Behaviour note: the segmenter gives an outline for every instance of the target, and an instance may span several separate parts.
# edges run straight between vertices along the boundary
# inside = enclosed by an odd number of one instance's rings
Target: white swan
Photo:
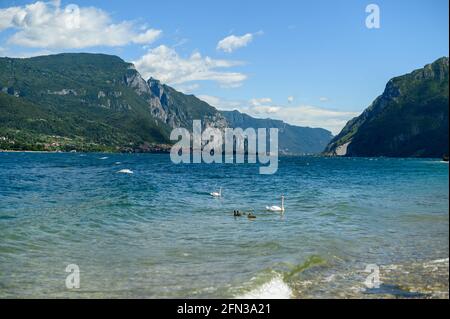
[[[222,189],[220,186],[219,192],[211,192],[210,195],[214,197],[221,197],[221,193]]]
[[[283,212],[285,211],[284,204],[284,197],[282,194],[281,199],[281,207],[277,206],[273,205],[275,206],[266,206],[266,210],[268,211],[279,212]]]
[[[133,174],[134,172],[129,169],[123,169],[119,171],[116,173],[129,174]]]

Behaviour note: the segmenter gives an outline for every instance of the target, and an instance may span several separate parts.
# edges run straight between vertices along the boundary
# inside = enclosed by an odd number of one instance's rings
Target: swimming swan
[[[127,174],[133,174],[134,172],[129,169],[121,169],[123,170],[118,171],[118,173]]]
[[[219,190],[219,192],[214,192],[210,193],[211,196],[216,197],[221,197],[221,193],[222,189],[221,187]]]
[[[284,197],[282,194],[281,199],[281,207],[277,206],[266,206],[266,210],[268,211],[279,212],[283,212],[285,211],[284,204]]]

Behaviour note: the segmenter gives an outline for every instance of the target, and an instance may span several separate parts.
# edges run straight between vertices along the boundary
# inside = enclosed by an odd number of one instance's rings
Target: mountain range
[[[286,123],[280,120],[266,119],[260,119],[254,118],[244,113],[234,110],[236,111],[223,111],[221,112],[228,122],[230,127],[239,127],[243,129],[252,128],[256,129],[261,128],[277,128],[279,136],[279,147],[280,151],[288,154],[291,153],[299,153],[297,152],[302,149],[302,153],[315,154],[322,152],[332,138],[332,134],[327,130],[320,128],[314,128],[294,126]]]
[[[334,138],[329,131],[319,128],[299,127],[277,120],[255,118],[238,111],[221,111],[193,95],[184,94],[152,77],[145,81],[133,65],[116,56],[97,54],[76,53],[45,56],[21,59],[13,58],[0,58],[0,149],[12,150],[145,152],[168,151],[172,143],[169,138],[172,129],[178,127],[192,128],[192,120],[201,120],[205,127],[230,128],[279,128],[279,152],[290,154],[319,154],[339,156],[440,157],[448,153],[449,141],[448,127],[449,59],[445,57],[403,76],[395,77],[388,82],[384,91],[361,115],[349,121],[340,133]]]
[[[0,149],[16,150],[79,151],[121,151],[132,152],[167,151],[172,143],[169,139],[171,129],[178,127],[191,128],[193,119],[201,120],[204,126],[222,129],[229,127],[279,128],[279,139],[280,151],[285,153],[302,154],[320,153],[333,137],[328,130],[294,126],[272,119],[257,119],[237,111],[228,112],[221,111],[192,95],[184,94],[152,78],[145,81],[132,64],[125,62],[120,57],[101,54],[76,53],[52,55],[21,59],[13,58],[0,58]]]

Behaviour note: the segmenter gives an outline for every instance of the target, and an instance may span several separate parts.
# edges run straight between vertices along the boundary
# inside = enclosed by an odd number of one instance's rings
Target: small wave
[[[103,157],[99,158],[101,160],[105,160],[109,158],[107,157]]]
[[[9,220],[14,219],[17,217],[11,216],[0,216],[0,220]]]
[[[237,299],[288,299],[292,298],[292,291],[290,287],[285,283],[280,275],[277,275],[276,277],[256,288],[246,293],[237,297]]]
[[[449,263],[449,258],[442,258],[444,259],[439,259],[433,260],[428,263],[432,264],[447,263]]]
[[[252,278],[250,282],[251,286],[247,292],[240,293],[237,298],[244,299],[288,299],[293,298],[293,292],[288,283],[291,283],[297,281],[297,275],[307,270],[316,267],[326,265],[326,260],[316,255],[312,255],[306,259],[303,263],[295,265],[285,264],[288,270],[270,270],[269,272],[265,271]],[[252,288],[256,286],[256,288]]]
[[[427,161],[423,161],[422,163],[431,164],[449,164],[449,162],[448,161],[438,160],[431,160]]]

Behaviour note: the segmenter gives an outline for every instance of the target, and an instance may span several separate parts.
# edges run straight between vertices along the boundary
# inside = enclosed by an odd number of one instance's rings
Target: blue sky
[[[194,0],[190,1],[101,1],[95,0],[51,1],[47,2],[0,0],[0,56],[29,56],[62,52],[99,52],[118,55],[128,61],[133,61],[144,76],[154,76],[184,92],[197,95],[220,109],[239,109],[254,116],[278,118],[294,124],[328,128],[337,134],[347,120],[361,112],[382,92],[387,81],[391,78],[411,71],[448,54],[449,21],[447,0],[370,0],[323,0],[237,1],[233,0],[219,1]],[[366,5],[376,3],[380,9],[380,29],[366,28]],[[75,28],[67,23],[76,12],[82,23]],[[80,11],[74,11],[73,7],[65,7],[75,3]]]

